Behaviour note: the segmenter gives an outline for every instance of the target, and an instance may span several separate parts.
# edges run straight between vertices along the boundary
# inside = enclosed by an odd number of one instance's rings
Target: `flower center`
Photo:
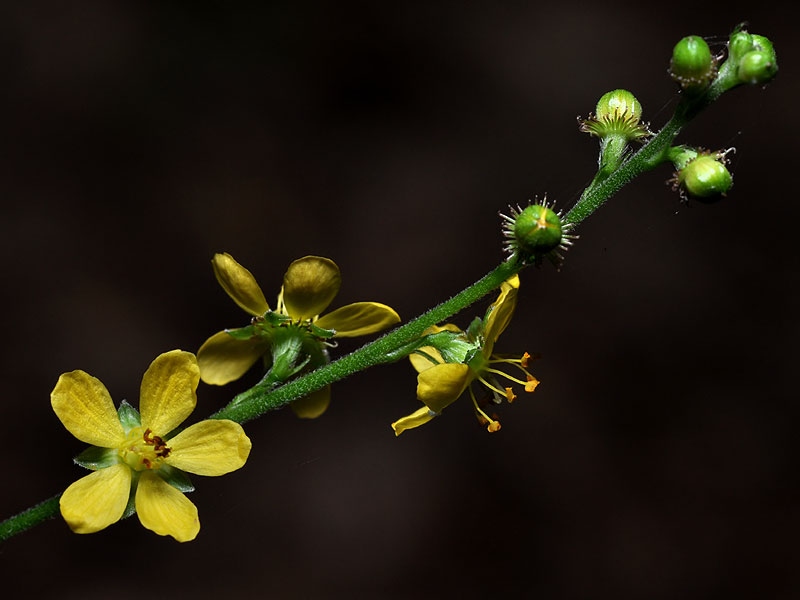
[[[126,464],[136,471],[150,470],[160,468],[161,464],[170,453],[170,449],[162,438],[155,436],[149,428],[137,427],[130,430],[125,441],[118,449],[119,455]]]

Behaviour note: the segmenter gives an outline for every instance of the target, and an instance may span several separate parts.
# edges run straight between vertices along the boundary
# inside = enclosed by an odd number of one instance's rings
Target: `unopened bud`
[[[541,256],[556,248],[561,244],[562,230],[560,218],[553,210],[542,205],[529,205],[516,218],[513,232],[517,247],[523,254],[531,256]]]
[[[693,35],[682,38],[674,48],[670,68],[671,75],[681,86],[684,90],[695,91],[707,86],[716,75],[716,64],[709,47],[703,38]]]
[[[703,154],[692,160],[682,169],[678,172],[677,179],[681,186],[692,196],[699,199],[715,199],[726,194],[732,186],[732,176],[722,160],[711,154]]]

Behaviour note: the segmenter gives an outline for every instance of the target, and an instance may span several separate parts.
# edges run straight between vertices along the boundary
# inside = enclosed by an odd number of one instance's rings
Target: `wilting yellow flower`
[[[199,371],[194,354],[174,349],[157,357],[143,375],[140,393],[141,419],[132,407],[124,402],[118,413],[107,390],[101,381],[80,370],[62,374],[51,394],[51,406],[66,429],[80,440],[94,446],[75,460],[95,471],[70,485],[60,498],[61,515],[75,533],[94,533],[122,519],[131,499],[142,525],[160,535],[169,535],[181,542],[195,539],[200,527],[196,506],[177,488],[190,491],[191,485],[181,471],[208,476],[219,476],[241,468],[245,463],[251,450],[251,442],[239,424],[228,420],[205,420],[188,427],[173,437],[168,437],[195,409]]]
[[[516,306],[519,278],[515,275],[502,284],[499,298],[490,306],[474,340],[470,338],[470,332],[464,333],[452,323],[441,327],[434,326],[424,333],[428,334],[448,331],[458,334],[459,344],[465,348],[475,348],[476,352],[465,352],[464,362],[447,362],[440,351],[431,346],[424,346],[408,357],[418,373],[417,397],[425,406],[391,424],[397,436],[403,431],[423,425],[438,415],[468,389],[479,421],[487,426],[488,431],[492,432],[500,430],[500,423],[481,409],[470,385],[473,381],[478,380],[491,390],[494,402],[498,404],[503,396],[511,403],[516,397],[511,387],[500,388],[495,376],[501,376],[523,386],[527,392],[533,392],[539,382],[526,369],[529,356],[526,352],[521,358],[503,358],[493,355],[493,348],[499,336],[508,326]],[[493,367],[499,363],[513,364],[522,370],[526,377],[525,382]]]
[[[332,337],[351,337],[375,333],[401,321],[399,315],[389,306],[375,302],[359,302],[347,305],[321,316],[337,294],[341,284],[341,275],[338,267],[331,259],[315,256],[307,256],[292,262],[286,271],[275,311],[271,311],[262,291],[252,274],[228,254],[215,254],[212,264],[217,280],[228,295],[244,310],[253,317],[253,323],[259,327],[251,334],[236,335],[240,330],[225,330],[212,335],[197,352],[201,379],[207,384],[222,385],[239,378],[259,359],[272,349],[276,330],[280,328],[294,327],[304,354],[310,357],[311,366],[319,366],[327,361],[324,339],[316,334],[324,330],[332,330]],[[327,386],[307,397],[293,402],[292,407],[300,417],[313,418],[322,414],[330,403],[330,388]],[[276,326],[267,321],[264,317],[275,317],[279,320]]]

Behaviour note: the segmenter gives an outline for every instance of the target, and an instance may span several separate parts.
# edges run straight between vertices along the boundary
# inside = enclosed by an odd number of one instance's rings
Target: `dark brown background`
[[[0,546],[2,581],[23,583],[31,596],[72,598],[243,597],[257,592],[273,598],[411,598],[434,597],[639,598],[796,597],[798,582],[797,320],[795,24],[768,6],[747,12],[624,5],[427,3],[425,7],[364,2],[330,8],[298,2],[245,10],[220,3],[97,2],[27,2],[1,11],[2,132],[0,249],[4,259],[1,361],[3,474],[0,516],[5,517],[63,489],[84,472],[69,461],[81,448],[52,414],[47,398],[60,373],[80,367],[103,380],[115,399],[136,401],[141,374],[158,353],[175,348],[195,350],[210,333],[247,320],[216,284],[208,261],[215,251],[228,251],[254,272],[272,303],[288,262],[309,253],[331,256],[340,265],[345,282],[334,306],[369,299],[387,302],[409,319],[478,278],[501,259],[497,210],[544,193],[569,208],[593,174],[597,143],[576,131],[575,115],[587,115],[602,92],[624,86],[636,92],[655,128],[668,118],[677,96],[665,70],[673,43],[689,33],[711,36],[717,50],[740,19],[775,41],[782,69],[775,84],[732,91],[685,132],[680,141],[715,148],[735,147],[733,193],[717,206],[685,205],[664,185],[669,169],[644,175],[587,222],[563,270],[525,271],[518,313],[497,350],[541,352],[533,370],[543,383],[535,394],[502,409],[503,432],[490,436],[476,424],[466,399],[454,404],[440,420],[395,440],[389,423],[416,408],[414,375],[406,362],[372,370],[335,385],[331,411],[315,422],[301,422],[284,410],[246,426],[254,446],[247,468],[221,479],[195,478],[202,529],[197,541],[182,546],[144,530],[133,518],[92,536],[75,536],[57,519]],[[207,415],[244,387],[200,388],[197,416]],[[486,302],[455,320],[465,325]]]

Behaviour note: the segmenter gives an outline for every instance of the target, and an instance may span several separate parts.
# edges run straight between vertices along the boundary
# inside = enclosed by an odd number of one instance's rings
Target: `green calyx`
[[[602,138],[614,135],[622,136],[627,140],[639,140],[651,134],[646,125],[640,123],[642,112],[642,106],[632,93],[623,89],[617,89],[603,95],[599,100],[596,107],[596,113],[580,123],[580,131]]]
[[[716,76],[716,63],[705,40],[699,36],[694,35],[683,38],[675,45],[670,65],[670,73],[673,79],[677,81],[683,89],[689,92],[697,92],[707,87]]]

